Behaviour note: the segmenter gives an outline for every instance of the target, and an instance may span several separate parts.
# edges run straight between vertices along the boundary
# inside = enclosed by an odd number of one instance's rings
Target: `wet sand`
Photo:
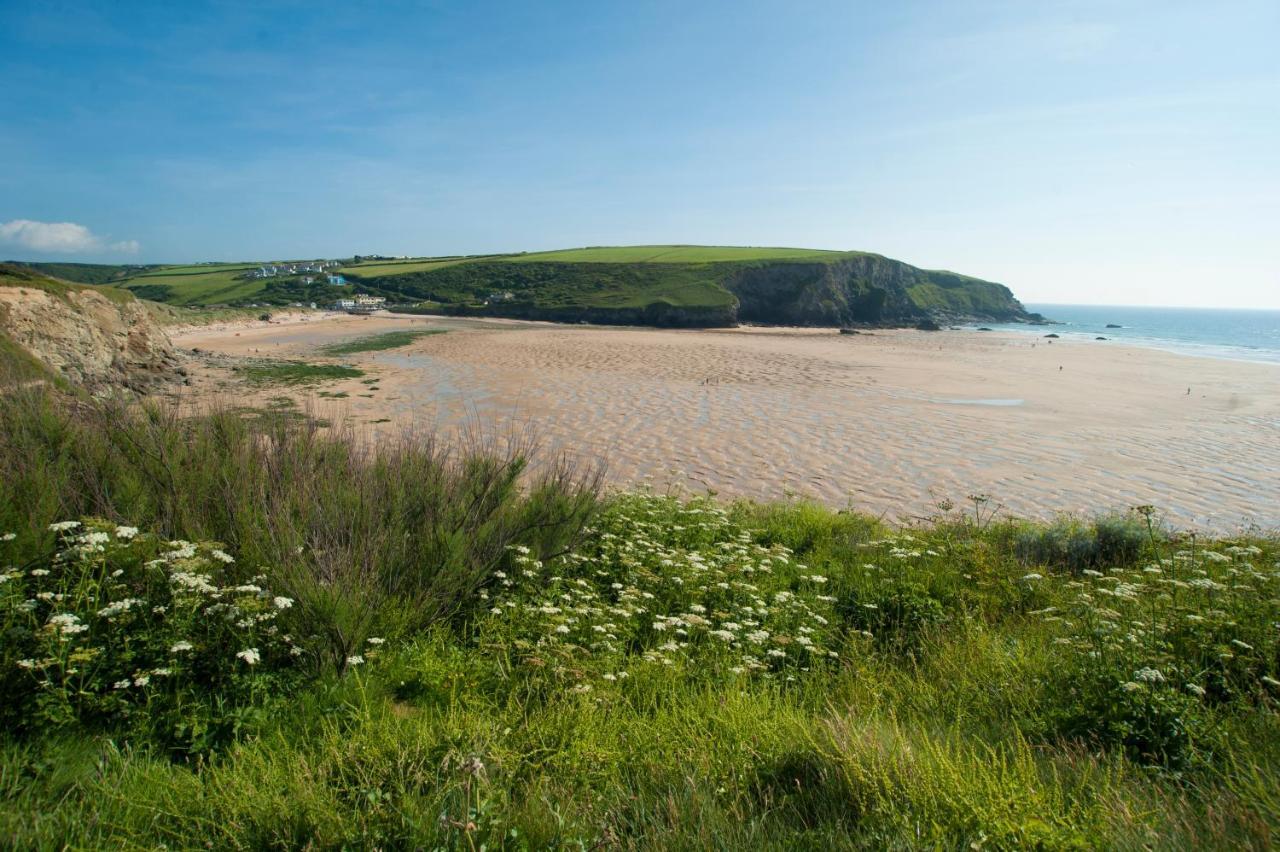
[[[879,331],[842,336],[832,330],[757,329],[694,332],[382,316],[312,318],[304,323],[244,323],[175,334],[175,344],[227,356],[317,359],[318,346],[396,328],[451,328],[396,350],[343,356],[368,376],[304,390],[269,388],[245,395],[216,358],[200,373],[197,391],[230,390],[247,399],[310,396],[319,413],[397,434],[407,425],[451,431],[474,419],[496,426],[529,422],[546,444],[588,460],[607,461],[609,479],[618,485],[653,482],[764,500],[796,494],[905,521],[936,514],[941,500],[964,504],[967,494],[986,493],[1009,514],[1038,517],[1155,504],[1173,524],[1223,531],[1245,524],[1280,528],[1280,366],[1198,358],[1099,341],[1050,340],[1023,335],[961,331]],[[317,399],[319,391],[348,394],[344,399]]]

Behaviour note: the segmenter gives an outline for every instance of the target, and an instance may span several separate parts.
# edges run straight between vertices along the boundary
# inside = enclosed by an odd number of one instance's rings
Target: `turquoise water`
[[[1053,332],[1065,337],[1106,337],[1110,340],[1208,357],[1280,363],[1280,311],[1075,305],[1027,304],[1026,307],[1062,324],[1050,327],[1032,327],[1017,325],[988,324],[992,329],[1030,332],[1041,336]],[[1106,328],[1109,323],[1122,328]]]

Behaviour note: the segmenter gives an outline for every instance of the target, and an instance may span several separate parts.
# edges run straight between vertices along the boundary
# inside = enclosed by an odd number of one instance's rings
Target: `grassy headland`
[[[668,245],[588,248],[485,256],[358,260],[343,266],[339,271],[360,288],[407,308],[439,313],[598,323],[709,327],[733,325],[740,321],[799,325],[910,324],[930,319],[1032,320],[1005,286],[947,272],[924,270],[875,254],[794,248]],[[48,267],[49,274],[63,273],[96,283],[108,281],[147,299],[181,306],[322,304],[351,293],[351,285],[331,285],[325,276],[300,273],[258,279],[251,274],[257,264],[202,264],[190,266],[124,267]]]
[[[801,502],[759,505],[642,492],[602,495],[594,476],[538,461],[526,446],[446,449],[426,440],[374,445],[288,417],[181,419],[169,408],[76,402],[30,388],[0,395],[0,562],[0,686],[0,832],[14,847],[388,848],[1267,848],[1280,828],[1280,542],[1244,535],[1211,541],[1162,530],[1152,512],[1038,525],[997,517],[981,496],[910,529]]]

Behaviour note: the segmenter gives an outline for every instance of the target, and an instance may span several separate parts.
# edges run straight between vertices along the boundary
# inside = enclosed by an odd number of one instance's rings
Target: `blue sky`
[[[1027,302],[1280,306],[1280,2],[753,2],[272,2],[93,3],[2,0],[0,27],[0,257],[117,262],[266,259],[371,253],[424,255],[670,242],[861,249],[1004,282]]]

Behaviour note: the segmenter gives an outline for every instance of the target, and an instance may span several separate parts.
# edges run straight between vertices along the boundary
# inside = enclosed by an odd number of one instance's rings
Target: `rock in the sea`
[[[1052,333],[1044,335],[1045,338],[1051,338],[1055,339],[1060,337],[1061,336],[1055,333]]]
[[[1105,327],[1109,329],[1116,329],[1123,328],[1123,326],[1118,324],[1108,323]]]
[[[1100,341],[1107,341],[1108,339],[1107,337],[1099,336],[1095,338],[1095,340]]]

